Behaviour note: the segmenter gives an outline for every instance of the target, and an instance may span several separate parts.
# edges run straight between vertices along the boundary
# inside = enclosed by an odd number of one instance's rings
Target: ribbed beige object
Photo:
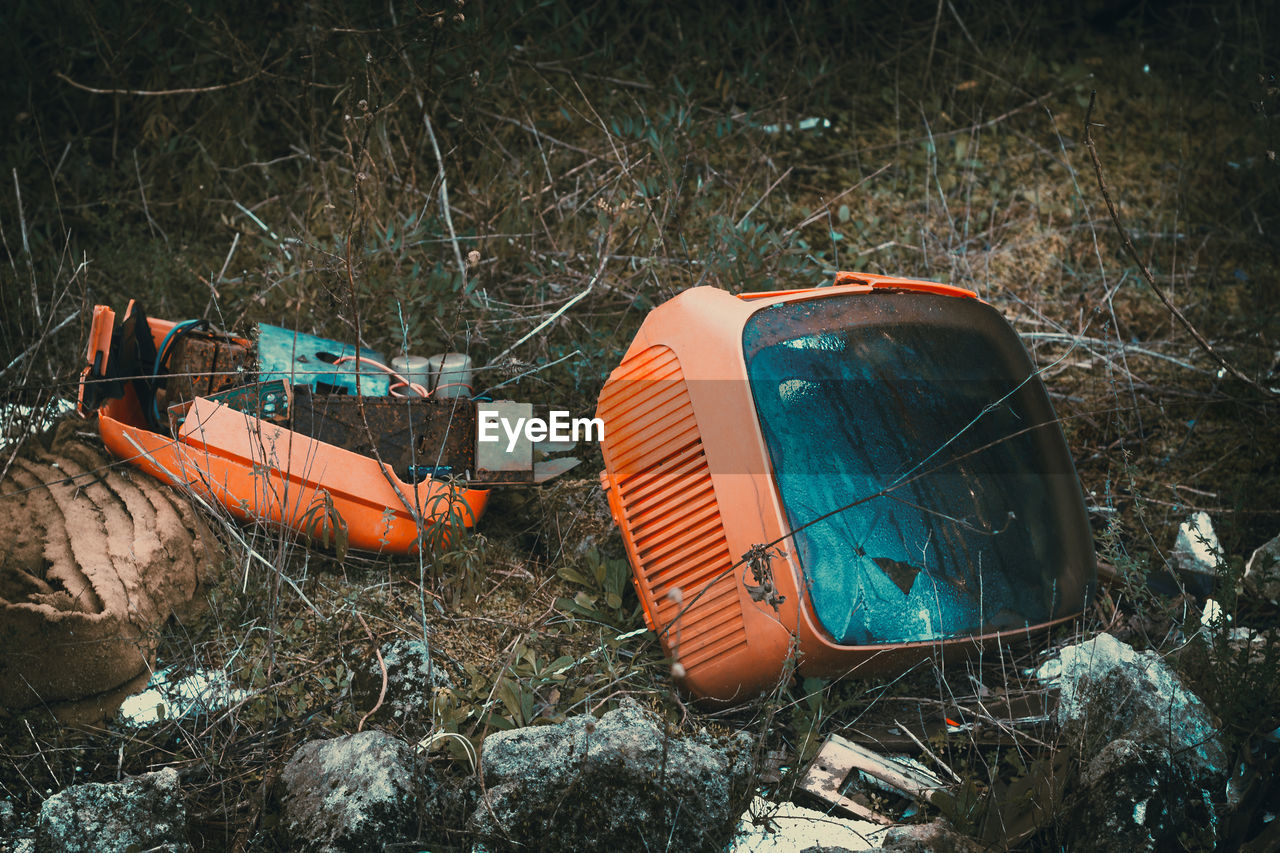
[[[0,487],[0,539],[8,546],[0,555],[0,705],[13,709],[45,706],[65,719],[86,721],[112,714],[134,683],[144,684],[151,668],[161,627],[173,613],[187,609],[211,577],[208,528],[177,491],[134,473],[77,440],[57,441],[50,452],[37,447],[15,460]]]

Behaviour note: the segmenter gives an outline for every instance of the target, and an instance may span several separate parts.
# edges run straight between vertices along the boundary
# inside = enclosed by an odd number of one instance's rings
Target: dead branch
[[[379,695],[375,704],[360,720],[357,726],[357,732],[362,731],[365,722],[383,706],[388,687],[388,673],[386,665],[376,639],[362,615],[356,611],[356,617],[366,632],[373,644],[375,654],[377,658],[381,672],[381,686]]]
[[[1092,162],[1099,188],[1122,245],[1139,270],[1144,280],[1169,311],[1192,336],[1200,347],[1228,373],[1268,397],[1278,396],[1276,391],[1265,387],[1239,370],[1215,350],[1157,284],[1152,274],[1142,261],[1119,217],[1104,176],[1103,170],[1091,132],[1093,124],[1091,119],[1096,99],[1096,90],[1092,90],[1084,121],[1084,140]]]
[[[162,90],[103,89],[88,86],[73,80],[61,72],[54,71],[54,75],[76,88],[95,94],[143,96],[168,96],[184,94],[197,94],[218,91],[237,87],[256,78],[262,72],[258,72],[234,82],[204,87],[183,88]]]

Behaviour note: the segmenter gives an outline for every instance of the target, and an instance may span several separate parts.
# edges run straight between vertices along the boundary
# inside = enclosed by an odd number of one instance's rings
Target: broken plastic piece
[[[389,395],[391,379],[386,373],[369,369],[367,364],[350,357],[358,356],[378,363],[382,362],[381,354],[366,348],[358,349],[354,346],[266,324],[258,324],[257,348],[260,381],[283,380],[291,386],[307,385],[318,391],[383,396]]]
[[[133,302],[118,328],[112,310],[97,308],[79,397],[82,414],[97,411],[102,440],[111,451],[156,477],[191,490],[201,500],[219,502],[238,519],[289,527],[326,544],[334,533],[339,548],[406,553],[417,549],[422,541],[447,542],[449,529],[473,526],[484,512],[491,485],[544,482],[578,464],[575,458],[534,461],[534,444],[479,442],[476,423],[477,405],[466,395],[440,398],[383,364],[375,351],[263,324],[255,343],[208,329],[201,321],[172,322],[148,319]],[[533,412],[532,405],[500,402],[484,406],[516,407]],[[442,525],[447,535],[422,535]]]
[[[801,790],[829,804],[846,810],[858,817],[883,823],[891,823],[889,819],[851,798],[843,792],[850,774],[858,770],[885,783],[906,796],[944,808],[951,804],[952,798],[943,781],[923,768],[883,757],[872,751],[833,734],[823,744],[799,785]]]

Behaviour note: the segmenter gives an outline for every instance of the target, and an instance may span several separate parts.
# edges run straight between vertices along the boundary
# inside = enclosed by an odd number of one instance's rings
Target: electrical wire
[[[197,318],[175,323],[164,337],[158,350],[153,368],[151,380],[153,386],[158,382],[167,359],[169,347],[179,336],[203,321]],[[159,427],[163,426],[160,414],[158,401],[153,394],[152,405],[152,413],[155,425]]]
[[[397,393],[397,390],[407,388],[414,392],[418,397],[427,398],[431,396],[430,392],[423,386],[409,380],[388,366],[368,357],[347,355],[339,358],[332,362],[335,366],[346,362],[353,361],[382,371],[397,381],[390,385],[389,390],[392,396],[403,398],[409,396],[402,393]]]

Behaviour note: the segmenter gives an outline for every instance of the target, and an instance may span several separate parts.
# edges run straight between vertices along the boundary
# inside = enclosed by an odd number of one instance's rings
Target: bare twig
[[[568,309],[591,293],[599,279],[608,260],[607,247],[602,245],[600,263],[595,273],[585,289],[570,299],[533,329],[494,358],[481,369],[486,369],[500,363],[502,359],[565,313]]]
[[[135,165],[135,173],[138,180],[141,199],[145,217],[154,236],[157,231],[164,240],[167,247],[168,243],[167,235],[158,225],[151,216],[145,193],[145,187],[140,172],[140,168],[137,156],[136,146],[133,152],[133,158]]]
[[[1230,363],[1208,342],[1157,284],[1152,274],[1142,261],[1119,217],[1111,196],[1091,132],[1093,125],[1091,119],[1096,99],[1096,89],[1091,94],[1084,121],[1084,138],[1095,172],[1097,183],[1122,245],[1151,289],[1170,312],[1192,336],[1200,347],[1228,373],[1268,397],[1277,397],[1277,392],[1263,386]]]
[[[825,202],[807,218],[797,225],[787,231],[783,236],[789,237],[802,229],[826,216],[832,205],[867,182],[883,173],[891,167],[893,163],[886,163],[871,173],[865,176],[830,200]]]
[[[949,765],[940,758],[906,726],[896,719],[894,721],[895,725],[911,739],[935,764],[949,775],[954,782],[962,784],[963,780]]]
[[[598,160],[591,151],[571,144],[558,139],[516,119],[476,107],[475,111],[483,115],[512,124],[542,140],[563,148],[573,151]]]
[[[23,248],[31,281],[31,288],[33,303],[33,310],[38,322],[43,320],[41,312],[28,236],[28,232],[22,200],[17,168],[12,169],[15,188],[15,193],[19,216]]]
[[[78,308],[62,320],[52,329],[42,336],[16,357],[0,371],[0,376],[2,376],[42,346],[48,339],[66,326],[80,314]]]
[[[944,2],[944,0],[938,0],[933,26],[930,39],[930,43],[925,64],[924,80],[927,81],[930,75],[932,63],[936,45],[936,40],[939,28]]]
[[[355,612],[356,617],[368,635],[373,645],[375,654],[377,658],[381,672],[381,689],[376,703],[369,711],[364,714],[358,723],[356,731],[360,732],[368,719],[381,708],[384,702],[388,686],[388,672],[382,655],[376,639],[366,622],[361,613]]]
[[[208,282],[210,290],[210,300],[203,315],[207,318],[211,309],[213,308],[219,295],[217,287],[223,280],[223,278],[236,251],[241,234],[237,230],[234,235],[233,240],[219,273]],[[221,317],[221,312],[219,309],[219,314]]]
[[[530,370],[524,371],[484,390],[479,396],[483,396],[508,385],[519,381],[522,379],[545,370],[571,358],[577,357],[582,355],[581,349],[575,349],[573,352],[559,358],[554,361],[531,368]]]
[[[438,175],[440,183],[440,198],[443,217],[449,232],[452,246],[459,272],[462,278],[462,290],[464,294],[468,292],[467,281],[467,267],[464,261],[454,226],[452,222],[448,194],[447,181],[443,158],[438,144],[428,112],[424,107],[423,118],[430,142],[438,164]]]
[[[739,220],[736,227],[741,229],[748,218],[784,179],[790,175],[794,167],[788,167],[765,191]]]
[[[99,94],[143,96],[168,96],[184,94],[198,94],[224,90],[242,85],[256,78],[260,72],[255,73],[240,80],[229,83],[203,87],[184,88],[160,90],[103,89],[88,86],[73,80],[61,72],[54,72],[54,76],[77,88],[91,93]]]

